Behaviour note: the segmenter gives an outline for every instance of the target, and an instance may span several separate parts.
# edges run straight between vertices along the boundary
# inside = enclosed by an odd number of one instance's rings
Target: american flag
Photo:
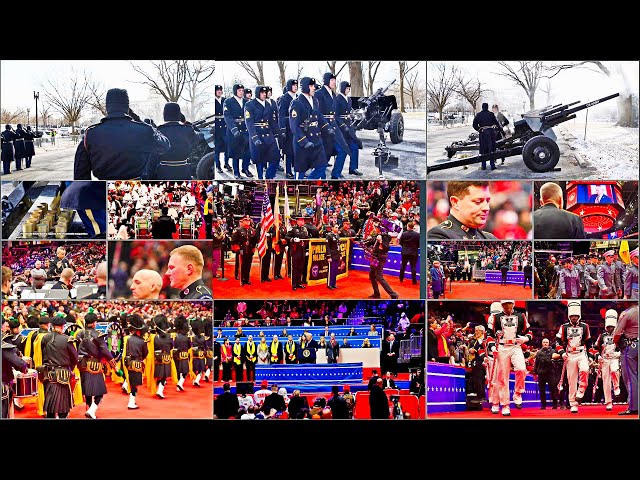
[[[271,227],[274,225],[274,218],[270,202],[269,200],[268,191],[266,191],[264,197],[262,208],[261,229],[260,236],[258,244],[258,252],[261,259],[266,253],[268,244],[266,235]]]

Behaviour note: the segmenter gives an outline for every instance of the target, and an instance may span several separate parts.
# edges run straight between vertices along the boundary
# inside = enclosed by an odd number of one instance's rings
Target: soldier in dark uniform
[[[160,155],[152,157],[148,164],[145,179],[170,180],[191,180],[191,167],[187,160],[192,150],[203,138],[201,133],[195,131],[193,127],[180,121],[181,115],[179,103],[170,102],[165,104],[163,114],[164,123],[158,126],[158,131],[169,139],[171,147],[168,151]]]
[[[315,92],[314,97],[318,102],[320,111],[327,122],[330,128],[324,128],[321,133],[328,166],[331,157],[337,153],[336,145],[339,144],[342,151],[348,152],[349,148],[339,128],[335,118],[334,101],[336,96],[334,92],[336,84],[336,76],[330,72],[326,72],[323,76],[323,86]],[[341,178],[333,175],[336,170],[335,167],[332,173],[332,178]]]
[[[290,127],[289,116],[289,108],[292,101],[296,98],[296,94],[298,87],[298,82],[294,79],[287,80],[284,94],[277,100],[278,112],[278,122],[280,130],[280,145],[282,153],[285,158],[285,164],[286,178],[291,179],[295,178],[292,172],[294,164],[293,135]]]
[[[350,158],[349,171],[350,175],[363,175],[358,170],[359,149],[363,148],[362,142],[357,138],[356,131],[353,125],[353,121],[350,115],[351,108],[351,101],[349,96],[351,89],[350,83],[343,80],[340,84],[340,94],[336,95],[334,99],[333,108],[335,116],[337,131],[341,132],[348,147],[348,150],[344,150],[343,145],[339,142],[335,143],[337,152],[336,161],[332,171],[332,178],[343,178],[342,171],[347,154]]]
[[[369,250],[373,258],[370,262],[369,278],[373,289],[373,294],[367,298],[381,298],[378,284],[382,285],[383,289],[388,293],[393,300],[400,297],[390,286],[383,275],[384,268],[387,261],[391,238],[387,232],[382,232],[380,228],[380,220],[374,216],[372,221],[374,227],[369,237],[363,240],[363,246]]]
[[[56,258],[50,261],[50,267],[47,273],[48,279],[59,279],[61,274],[63,270],[69,268],[73,269],[73,265],[70,260],[66,256],[66,249],[63,247],[58,247],[56,250]]]
[[[9,337],[6,338],[6,341],[12,344],[17,348],[21,355],[24,355],[26,345],[27,337],[20,333],[20,322],[12,317],[8,322],[9,326]]]
[[[192,343],[192,353],[193,357],[192,362],[192,370],[195,375],[193,382],[194,387],[200,387],[200,381],[205,371],[205,358],[206,354],[205,349],[206,344],[203,321],[199,319],[195,319],[191,321],[191,326],[193,334]]]
[[[407,263],[411,264],[410,265],[412,277],[412,284],[417,284],[417,267],[419,255],[420,241],[420,234],[413,230],[414,226],[414,222],[407,222],[407,230],[403,231],[400,236],[399,243],[401,247],[401,265],[399,278],[400,282],[403,282]]]
[[[629,299],[638,300],[638,248],[636,247],[630,254],[631,263],[626,268],[623,281],[624,291],[624,298]]]
[[[138,409],[139,407],[136,402],[137,391],[137,387],[143,383],[144,362],[148,355],[148,346],[142,335],[146,329],[144,322],[141,316],[137,314],[133,314],[127,318],[128,326],[130,333],[124,339],[123,349],[125,380],[129,388],[129,398],[128,409]]]
[[[245,89],[244,90],[244,95],[243,95],[246,102],[247,102],[253,99],[252,89],[247,88]]]
[[[580,290],[579,297],[580,299],[585,298],[586,291],[585,274],[586,264],[586,260],[584,256],[579,256],[578,263],[574,265],[575,270],[578,272],[580,285]]]
[[[174,341],[174,358],[176,366],[176,370],[178,375],[178,382],[176,387],[177,391],[184,391],[183,384],[190,372],[189,363],[189,350],[192,346],[190,338],[187,336],[189,329],[188,320],[182,315],[178,315],[174,321],[175,330],[177,331]]]
[[[330,289],[337,289],[337,284],[336,286],[338,271],[341,263],[339,227],[337,223],[332,226],[332,231],[326,234],[327,246],[327,259],[329,263],[329,271],[327,287]]]
[[[287,232],[286,228],[282,219],[282,215],[280,214],[279,239],[278,244],[274,246],[274,280],[278,280],[283,278],[281,275],[283,257],[286,254],[287,246],[286,234]]]
[[[170,141],[162,134],[152,126],[141,121],[134,120],[130,114],[128,92],[122,89],[109,89],[106,95],[106,104],[107,116],[103,118],[99,124],[88,127],[76,151],[74,166],[74,180],[91,180],[91,173],[100,180],[117,180],[140,179],[144,173],[149,160],[168,151],[171,146]]]
[[[291,256],[291,278],[292,290],[299,288],[307,288],[303,282],[303,278],[305,267],[305,260],[306,246],[308,242],[304,241],[310,237],[308,230],[304,224],[304,217],[300,216],[295,218],[297,223],[287,234],[286,238]]]
[[[15,152],[16,171],[22,170],[21,165],[21,160],[27,156],[26,151],[26,146],[25,141],[29,137],[26,132],[23,128],[21,124],[17,124],[15,135],[16,137],[14,142]]]
[[[51,286],[51,290],[65,290],[69,291],[69,299],[71,294],[70,290],[73,288],[71,281],[74,275],[74,271],[70,268],[65,268],[62,272],[58,281]]]
[[[267,87],[261,86],[256,86],[256,98],[245,105],[244,112],[244,116],[249,136],[249,146],[252,160],[256,165],[259,179],[274,179],[276,174],[279,159],[278,148],[276,137],[279,136],[279,130],[273,112],[276,110],[266,101]]]
[[[563,210],[563,193],[561,188],[558,184],[551,182],[547,182],[540,187],[540,207],[533,214],[534,236],[537,240],[556,239],[586,239],[583,221],[581,217],[573,213]]]
[[[265,253],[261,259],[260,264],[261,264],[260,269],[261,282],[271,282],[271,279],[269,278],[271,266],[271,260],[275,253],[273,246],[273,239],[275,235],[276,230],[274,225],[272,225],[267,233],[267,244]],[[260,236],[260,232],[258,228],[258,236]]]
[[[614,260],[613,264],[615,265],[616,271],[616,280],[621,289],[624,290],[624,281],[623,281],[626,269],[626,265],[619,257],[618,251],[614,250]],[[622,291],[618,294],[618,298],[623,298],[624,291]]]
[[[303,77],[300,82],[302,94],[292,101],[289,110],[289,123],[293,138],[293,145],[295,161],[295,169],[298,179],[303,179],[307,170],[314,168],[307,178],[311,179],[326,178],[327,159],[323,145],[322,135],[325,130],[328,135],[333,130],[327,122],[320,111],[318,101],[313,97],[316,87],[315,78]]]
[[[343,220],[341,228],[339,230],[339,234],[341,238],[352,238],[356,236],[356,234],[355,230],[351,228],[351,224],[349,220]]]
[[[67,418],[69,412],[73,406],[73,394],[71,386],[71,374],[78,361],[78,353],[74,344],[75,339],[63,333],[63,328],[66,320],[61,316],[56,316],[51,319],[52,331],[43,336],[41,344],[42,352],[42,363],[46,371],[44,379],[44,408],[47,418]]]
[[[450,213],[446,220],[439,225],[430,229],[427,234],[429,239],[497,239],[494,235],[481,229],[488,221],[490,196],[488,182],[474,181],[465,182],[457,181],[450,181],[447,186],[447,193],[450,203]]]
[[[594,299],[598,297],[599,291],[598,274],[597,276],[598,266],[598,258],[597,253],[593,252],[589,256],[590,260],[589,264],[585,266],[584,283],[586,289],[585,292],[586,297],[590,299]]]
[[[239,264],[241,286],[245,285],[251,285],[250,278],[250,273],[253,254],[258,241],[258,234],[256,229],[251,226],[251,219],[248,214],[240,220],[240,226],[233,230],[231,241],[232,245],[232,250],[236,252],[236,268]]]
[[[25,168],[30,168],[31,165],[32,157],[36,155],[34,145],[35,133],[32,131],[30,126],[27,126],[24,132],[25,152],[25,161],[26,163]]]
[[[600,291],[599,298],[604,299],[617,299],[622,292],[622,286],[618,283],[618,279],[616,275],[616,268],[613,262],[614,258],[614,250],[610,250],[604,253],[605,261],[598,266],[597,274]]]
[[[496,130],[502,128],[493,112],[489,111],[488,103],[482,103],[482,110],[475,115],[472,126],[475,130],[479,132],[480,155],[493,153],[496,149],[496,137],[495,139]],[[495,164],[495,159],[490,159],[491,170],[495,170],[497,168]],[[486,170],[486,161],[482,161],[482,170]]]
[[[240,84],[233,84],[233,96],[224,100],[223,114],[226,126],[226,134],[227,156],[232,158],[233,171],[235,179],[241,179],[240,172],[244,173],[248,177],[252,177],[252,174],[247,174],[249,166],[249,160],[246,156],[246,151],[249,146],[248,134],[244,117],[244,109],[246,102],[244,98],[244,87]],[[242,159],[242,170],[240,170],[240,159]]]
[[[207,318],[203,323],[204,327],[204,340],[205,362],[205,371],[203,377],[206,383],[210,381],[211,373],[211,369],[213,368],[214,358],[214,349],[213,345],[214,341],[213,336],[213,324],[211,318]]]
[[[6,124],[5,129],[0,136],[1,136],[1,156],[3,167],[3,174],[7,175],[11,173],[10,169],[11,163],[15,158],[14,151],[14,144],[17,137],[16,136],[15,131],[14,133],[10,124]]]
[[[106,182],[89,182],[75,181],[73,182],[65,182],[65,186],[61,196],[60,207],[75,210],[77,214],[80,218],[87,234],[91,238],[106,238],[107,219],[105,199],[106,197]]]
[[[7,334],[2,337],[2,414],[0,418],[13,418],[13,391],[11,386],[14,381],[13,369],[17,370],[22,373],[26,373],[28,368],[27,363],[23,361],[15,344],[9,340],[11,335]]]
[[[166,383],[166,379],[171,376],[171,354],[173,346],[173,341],[169,332],[169,322],[165,315],[160,314],[155,316],[152,321],[155,334],[153,337],[154,363],[154,371],[153,376],[156,383],[156,396],[161,399],[165,399],[164,390]]]
[[[580,283],[579,272],[573,268],[573,259],[570,257],[566,257],[563,262],[564,268],[560,270],[558,282],[557,298],[568,299],[577,299],[580,293]]]
[[[76,333],[76,338],[80,342],[78,346],[78,353],[82,392],[85,397],[86,408],[85,417],[96,419],[96,412],[103,396],[107,393],[107,389],[103,372],[102,360],[108,362],[112,368],[116,368],[116,363],[103,338],[106,334],[99,333],[95,328],[98,318],[95,313],[90,312],[85,315],[84,322],[86,328]]]
[[[215,85],[214,118],[214,125],[211,132],[214,136],[215,147],[214,151],[215,159],[215,164],[217,172],[221,174],[223,173],[220,163],[220,155],[224,153],[224,166],[225,170],[232,170],[231,166],[228,163],[226,137],[226,126],[223,114],[223,104],[226,99],[222,96],[223,88],[221,85]]]
[[[188,299],[213,300],[213,295],[211,289],[207,287],[202,278],[202,273],[204,265],[204,259],[200,250],[195,245],[183,245],[171,251],[168,264],[168,270],[167,274],[170,279],[170,284],[172,288],[181,289],[180,296],[181,299]]]

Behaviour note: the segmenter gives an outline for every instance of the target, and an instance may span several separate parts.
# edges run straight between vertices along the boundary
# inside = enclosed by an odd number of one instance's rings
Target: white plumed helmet
[[[613,309],[608,309],[605,314],[605,327],[611,326],[615,327],[617,326],[618,312]]]
[[[568,316],[576,315],[580,317],[581,317],[581,302],[579,301],[574,300],[569,302],[568,303]]]
[[[494,315],[503,312],[502,306],[500,302],[493,302],[490,307],[490,313]]]

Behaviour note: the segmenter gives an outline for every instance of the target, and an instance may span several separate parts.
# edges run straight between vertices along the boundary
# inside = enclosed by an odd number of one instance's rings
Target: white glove
[[[295,243],[296,241],[296,243],[300,242],[300,241],[299,237],[295,237],[293,239]]]
[[[528,342],[529,338],[526,336],[518,336],[515,341],[516,344],[522,344]]]
[[[564,360],[566,361],[568,359],[568,355],[566,352],[562,354],[563,361]]]
[[[621,354],[621,352],[614,352],[612,355],[613,358],[620,358]]]

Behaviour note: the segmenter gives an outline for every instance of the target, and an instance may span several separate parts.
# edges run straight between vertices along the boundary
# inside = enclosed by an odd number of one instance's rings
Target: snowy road
[[[11,165],[11,173],[8,175],[2,175],[2,180],[54,181],[65,180],[73,180],[73,169],[74,159],[77,143],[68,137],[56,139],[56,145],[51,145],[47,142],[43,142],[42,147],[36,147],[36,155],[33,157],[31,167],[27,170],[23,159],[22,166],[23,170],[19,171],[15,171],[15,160]]]

